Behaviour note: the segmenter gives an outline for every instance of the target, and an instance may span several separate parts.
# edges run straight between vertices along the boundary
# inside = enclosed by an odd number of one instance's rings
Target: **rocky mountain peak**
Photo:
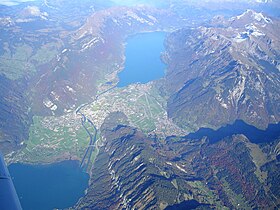
[[[259,13],[253,10],[249,9],[247,10],[242,14],[232,19],[235,20],[242,20],[254,22],[268,23],[272,23],[272,20],[264,15],[263,13]]]
[[[169,101],[169,116],[182,125],[196,129],[200,127],[218,127],[230,119],[234,120],[241,119],[248,123],[263,129],[270,123],[279,122],[279,118],[277,105],[280,98],[280,93],[277,88],[280,84],[277,78],[279,78],[279,38],[277,35],[279,28],[279,21],[270,19],[261,13],[258,13],[252,10],[248,10],[239,16],[227,20],[220,17],[221,22],[208,27],[200,27],[196,29],[188,29],[179,31],[171,35],[168,41],[168,62],[169,67],[168,74],[168,86],[172,96]],[[204,108],[203,117],[199,116],[195,113],[201,112]],[[209,105],[212,109],[209,113]]]

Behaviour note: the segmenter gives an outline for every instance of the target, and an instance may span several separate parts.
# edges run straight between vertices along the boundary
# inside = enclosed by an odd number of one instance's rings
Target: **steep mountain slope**
[[[24,97],[22,92],[26,87],[21,83],[16,83],[8,79],[1,75],[0,76],[0,136],[0,152],[5,155],[16,150],[21,148],[23,146],[23,142],[28,136],[28,130],[31,120],[29,115],[28,104]]]
[[[262,14],[249,10],[242,15],[226,20],[220,17],[216,17],[213,24],[208,27],[200,27],[197,29],[190,29],[180,30],[170,35],[166,42],[167,50],[164,58],[168,66],[166,81],[170,95],[168,106],[168,112],[170,117],[183,127],[188,127],[195,129],[202,127],[218,128],[222,125],[240,119],[259,128],[264,128],[270,123],[275,123],[280,121],[280,101],[279,82],[280,71],[279,48],[280,44],[279,39],[280,27],[278,19],[272,20]]]
[[[191,174],[184,174],[185,169],[167,162],[166,156],[160,153],[165,151],[160,149],[157,144],[156,139],[151,139],[138,130],[129,126],[120,124],[125,118],[122,113],[112,113],[106,120],[103,126],[103,134],[106,139],[97,158],[92,171],[92,177],[90,186],[86,196],[80,202],[76,208],[109,209],[131,209],[135,208],[140,209],[153,209],[164,208],[171,204],[175,204],[177,199],[180,201],[187,197],[191,198],[192,196],[189,190],[191,187],[184,183],[182,177],[186,180],[196,180],[195,175]],[[170,150],[167,154],[172,158],[172,153]],[[201,204],[197,203],[198,207]]]
[[[170,137],[164,140],[148,137],[135,128],[126,125],[126,116],[121,113],[112,113],[105,121],[102,127],[103,144],[92,169],[92,174],[89,188],[85,197],[74,208],[107,209],[189,209],[195,208],[202,209],[227,209],[248,208],[271,209],[279,207],[279,191],[277,187],[280,181],[277,171],[277,165],[279,165],[279,138],[269,144],[255,144],[243,135],[236,135],[225,137],[218,142],[212,143],[207,138],[197,139],[192,139],[188,137]]]

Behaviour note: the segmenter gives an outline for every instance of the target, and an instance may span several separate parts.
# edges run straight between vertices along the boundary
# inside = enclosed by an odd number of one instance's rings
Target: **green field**
[[[89,141],[89,137],[85,130],[81,125],[75,128],[67,126],[62,123],[55,126],[51,129],[45,126],[42,122],[47,120],[42,117],[35,116],[33,119],[33,123],[31,127],[29,133],[29,138],[26,142],[26,148],[22,150],[18,156],[22,162],[33,163],[48,163],[71,158],[80,160],[83,155],[85,150],[88,145]],[[56,124],[51,120],[58,120],[54,117],[49,117],[47,122],[51,124]]]

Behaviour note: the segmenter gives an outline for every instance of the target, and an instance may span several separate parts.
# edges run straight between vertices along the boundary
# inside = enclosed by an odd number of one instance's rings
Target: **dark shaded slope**
[[[28,129],[31,122],[28,109],[28,104],[24,96],[25,85],[19,82],[17,83],[10,80],[3,76],[0,76],[0,149],[1,153],[6,154],[9,152],[19,149],[21,147],[21,143],[28,138]]]
[[[105,121],[102,127],[102,135],[105,141],[101,147],[92,171],[92,176],[87,194],[75,208],[106,209],[130,209],[135,208],[139,209],[190,208],[222,208],[226,206],[233,209],[238,208],[265,208],[272,209],[278,205],[278,192],[276,187],[280,180],[275,171],[277,167],[277,161],[276,157],[279,152],[279,139],[257,145],[243,135],[227,133],[222,129],[216,131],[215,135],[221,137],[218,142],[207,138],[203,138],[199,130],[197,137],[192,134],[186,137],[170,137],[164,141],[156,138],[151,139],[138,130],[127,125],[127,118],[121,113],[112,113]],[[270,135],[266,130],[266,136]]]

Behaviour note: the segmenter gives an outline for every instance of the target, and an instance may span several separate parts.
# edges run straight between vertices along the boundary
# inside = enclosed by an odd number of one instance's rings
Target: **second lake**
[[[146,83],[150,81],[162,78],[164,75],[165,64],[161,60],[161,54],[164,50],[164,41],[166,34],[165,32],[151,32],[149,33],[145,33],[137,34],[128,38],[127,41],[125,53],[126,58],[124,70],[119,73],[119,80],[118,87],[124,87],[131,84],[136,83]]]

